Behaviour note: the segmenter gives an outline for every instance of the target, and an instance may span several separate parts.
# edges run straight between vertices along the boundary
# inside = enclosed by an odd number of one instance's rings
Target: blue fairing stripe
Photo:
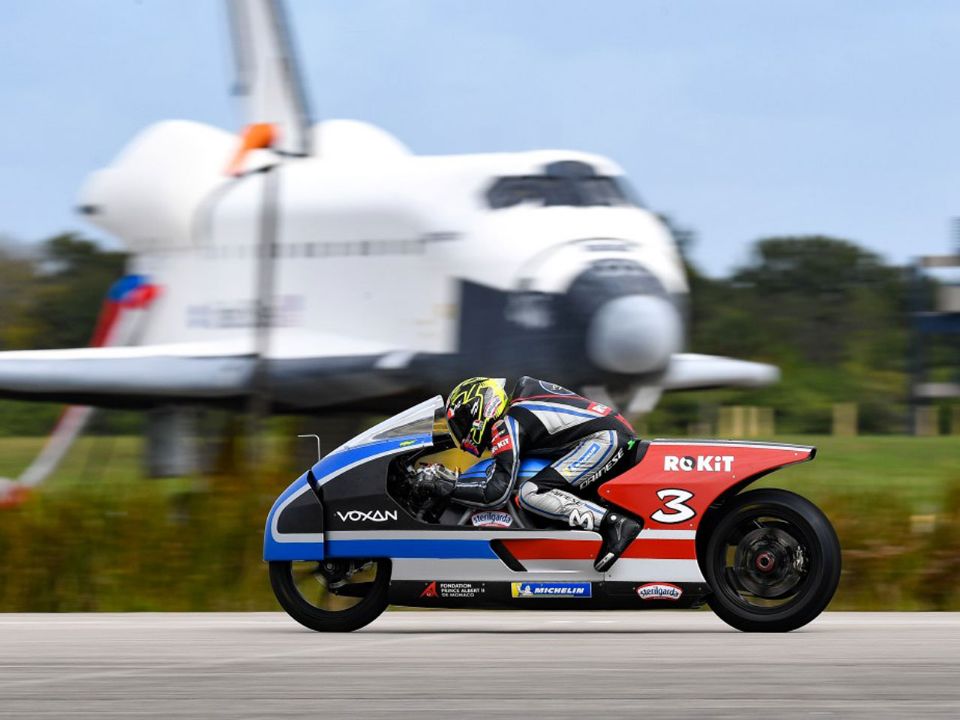
[[[453,559],[496,559],[497,555],[493,551],[488,540],[446,540],[438,539],[380,540],[328,540],[325,544],[325,552],[328,557],[343,557],[364,558],[375,557]]]
[[[324,542],[308,543],[278,543],[267,537],[264,546],[264,561],[290,560],[292,561],[319,560],[325,559]]]
[[[394,451],[407,450],[414,450],[420,447],[432,444],[432,437],[428,435],[412,435],[410,436],[377,441],[351,448],[335,451],[318,461],[313,467],[313,472],[321,486],[326,482],[327,476],[348,466],[378,455]]]

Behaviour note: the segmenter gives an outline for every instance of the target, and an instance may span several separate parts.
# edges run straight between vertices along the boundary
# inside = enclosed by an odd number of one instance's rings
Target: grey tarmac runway
[[[741,634],[730,629],[709,612],[389,612],[362,632],[326,636],[303,629],[283,614],[112,614],[0,615],[0,718],[284,718],[289,717],[454,718],[771,717],[960,717],[960,614],[828,613],[803,630],[784,635]]]

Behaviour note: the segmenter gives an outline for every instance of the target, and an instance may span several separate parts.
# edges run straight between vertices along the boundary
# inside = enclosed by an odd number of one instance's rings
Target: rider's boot
[[[639,534],[643,528],[643,524],[614,510],[609,510],[602,518],[599,529],[602,539],[601,547],[594,563],[595,571],[604,572],[610,569],[615,562]]]

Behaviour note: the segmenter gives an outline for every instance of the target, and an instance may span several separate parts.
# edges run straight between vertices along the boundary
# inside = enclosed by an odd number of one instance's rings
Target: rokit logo
[[[494,433],[492,440],[491,451],[492,455],[496,455],[513,449],[513,445],[511,437],[505,428],[495,426]]]
[[[398,520],[398,512],[394,510],[381,510],[377,509],[372,511],[351,510],[345,511],[337,511],[337,515],[341,522],[385,522]]]
[[[667,472],[731,472],[734,456],[725,455],[721,456],[717,455],[691,456],[673,456],[669,455],[664,457],[663,469]]]

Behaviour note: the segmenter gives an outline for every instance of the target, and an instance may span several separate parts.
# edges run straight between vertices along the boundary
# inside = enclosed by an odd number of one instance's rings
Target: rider
[[[636,436],[628,421],[609,407],[580,396],[562,386],[524,376],[517,383],[509,399],[504,391],[504,380],[479,377],[463,381],[452,390],[445,406],[449,432],[460,448],[478,457],[489,447],[494,459],[485,476],[473,481],[435,468],[422,473],[417,486],[426,494],[476,507],[494,507],[507,500],[517,478],[521,453],[563,450],[568,452],[519,486],[518,503],[528,511],[586,530],[599,529],[603,541],[594,565],[598,572],[607,571],[642,530],[642,523],[587,499],[597,500],[596,488],[631,465]]]

